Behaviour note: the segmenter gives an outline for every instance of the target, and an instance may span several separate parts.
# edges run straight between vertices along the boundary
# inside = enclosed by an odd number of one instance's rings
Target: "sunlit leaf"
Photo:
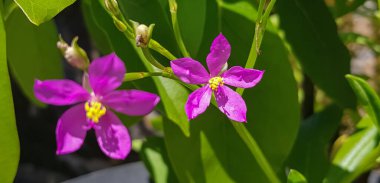
[[[332,164],[326,177],[325,181],[330,183],[341,182],[351,182],[358,176],[373,166],[376,162],[377,157],[379,157],[380,153],[378,145],[379,141],[378,131],[376,127],[368,116],[365,116],[357,125],[357,131],[353,134],[348,137],[342,144],[333,158]]]
[[[297,170],[291,169],[288,175],[288,178],[287,183],[307,183],[307,181],[305,177],[299,172]]]
[[[380,131],[380,100],[376,93],[366,81],[358,77],[351,75],[346,75],[346,77],[354,91],[360,103],[365,109],[371,119],[375,124]]]
[[[9,183],[13,182],[14,177],[15,177],[18,165],[20,151],[16,125],[12,95],[11,87],[7,64],[6,49],[6,35],[3,20],[2,14],[0,11],[0,86],[1,90],[0,95],[0,156],[0,182]]]
[[[163,138],[155,137],[151,137],[146,139],[141,148],[140,154],[143,161],[149,171],[151,176],[155,183],[157,183],[178,182],[170,163],[167,154],[165,144]]]
[[[75,2],[77,0],[15,0],[15,1],[23,11],[31,22],[36,25],[39,25],[50,20],[51,19],[68,6]]]

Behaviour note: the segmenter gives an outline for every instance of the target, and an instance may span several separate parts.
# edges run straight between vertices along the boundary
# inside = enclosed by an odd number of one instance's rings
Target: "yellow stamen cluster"
[[[98,123],[100,118],[106,113],[106,109],[100,102],[94,101],[90,101],[92,102],[86,102],[85,105],[85,109],[87,118],[91,120],[92,122],[97,123]]]
[[[224,85],[223,78],[218,76],[216,77],[214,77],[209,80],[209,86],[213,91],[217,91],[217,90],[219,86],[223,86]]]

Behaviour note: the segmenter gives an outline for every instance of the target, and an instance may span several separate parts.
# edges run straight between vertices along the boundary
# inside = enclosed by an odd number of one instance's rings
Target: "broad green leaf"
[[[14,177],[15,177],[18,165],[20,151],[16,125],[12,95],[10,80],[8,72],[6,52],[6,35],[3,20],[2,14],[0,11],[0,86],[1,90],[0,95],[0,156],[0,182],[9,183],[13,182]]]
[[[58,40],[58,36],[56,28],[53,22],[48,22],[38,27],[30,23],[20,9],[16,9],[9,17],[6,22],[7,39],[12,41],[7,41],[7,51],[10,68],[14,77],[25,95],[33,102],[40,105],[42,104],[34,97],[33,89],[34,79],[58,79],[63,77],[63,69],[62,58],[60,55],[59,51],[56,47],[56,43]]]
[[[346,77],[354,91],[360,103],[365,109],[371,119],[380,131],[380,100],[376,93],[366,81],[358,77],[351,75],[346,75]]]
[[[305,177],[299,172],[297,170],[291,169],[288,175],[287,183],[307,183],[307,181]]]
[[[307,179],[311,183],[320,183],[323,179],[327,173],[330,163],[328,155],[329,145],[340,123],[342,115],[342,111],[337,105],[333,105],[327,107],[321,112],[315,114],[309,118],[302,122],[300,130],[298,134],[297,140],[294,146],[291,154],[288,160],[288,166],[301,172]]]
[[[91,15],[92,19],[87,21],[93,21],[92,25],[97,25],[98,29],[103,31],[103,32],[110,44],[113,51],[115,51],[123,60],[126,64],[127,68],[130,72],[137,71],[153,71],[151,66],[144,65],[142,61],[136,54],[135,49],[127,39],[113,26],[113,21],[98,1],[92,1],[88,0],[83,2],[83,6],[84,12]],[[159,92],[163,106],[159,107],[164,113],[182,129],[184,134],[189,135],[188,122],[185,113],[184,108],[177,106],[184,105],[187,99],[188,91],[182,86],[174,81],[163,78],[150,78],[135,82],[135,83],[138,88],[156,93]],[[157,1],[119,1],[120,5],[125,8],[128,13],[128,16],[137,21],[146,24],[155,23],[156,18],[161,24],[154,29],[153,38],[164,41],[162,45],[172,45],[173,48],[175,44],[174,38],[167,34],[170,32],[169,23],[165,21],[166,19],[162,9],[155,7],[161,7]],[[169,63],[162,63],[165,65],[169,65]],[[102,36],[100,33],[96,36]]]
[[[187,97],[189,93],[183,86],[172,80],[164,78],[153,78],[164,106],[165,112],[168,118],[170,119],[178,125],[181,129],[185,136],[189,136],[190,134],[189,128],[189,124],[185,111],[184,107],[187,100]]]
[[[60,12],[68,6],[74,3],[76,1],[74,0],[15,0],[15,1],[25,14],[32,23],[36,25],[39,25],[50,20]]]
[[[348,51],[337,35],[337,28],[334,20],[328,9],[322,0],[308,1],[310,0],[282,0],[277,2],[277,8],[280,18],[280,26],[285,32],[286,38],[302,66],[303,71],[308,75],[315,84],[342,107],[347,107],[354,108],[356,105],[355,97],[343,75],[350,73],[350,56]]]
[[[207,2],[204,0],[177,0],[178,8],[177,13],[179,26],[180,28],[182,37],[187,49],[191,53],[189,54],[194,56],[198,53],[203,36],[205,24],[206,16],[206,6]]]
[[[325,180],[326,183],[347,182],[352,182],[357,176],[366,171],[373,166],[376,162],[377,156],[378,158],[380,154],[378,145],[379,141],[378,131],[376,127],[368,116],[365,116],[357,125],[357,131],[346,139],[338,150],[336,154],[333,158],[331,166]]]
[[[162,139],[164,138],[156,137],[150,137],[146,139],[141,148],[140,155],[145,165],[149,171],[152,179],[153,179],[155,183],[157,183],[178,182],[170,163],[168,158],[164,140]]]
[[[268,181],[258,164],[232,126],[230,121],[214,106],[210,106],[205,113],[190,122],[190,138],[180,134],[179,128],[171,123],[164,121],[165,141],[171,162],[180,182],[268,182]],[[257,68],[266,70],[262,81],[254,88],[246,90],[244,96],[248,109],[248,122],[246,126],[250,133],[254,136],[264,153],[276,172],[285,180],[283,165],[285,160],[290,152],[296,136],[299,124],[299,107],[297,101],[297,94],[296,85],[288,59],[288,54],[280,38],[273,31],[265,34],[262,50],[272,51],[259,57]],[[236,14],[232,11],[223,9],[222,32],[227,38],[231,44],[232,50],[228,66],[245,65],[253,36],[254,23],[248,19]],[[216,3],[212,1],[207,1],[207,13],[205,33],[202,48],[199,53],[197,59],[205,64],[205,59],[212,41],[218,34]]]

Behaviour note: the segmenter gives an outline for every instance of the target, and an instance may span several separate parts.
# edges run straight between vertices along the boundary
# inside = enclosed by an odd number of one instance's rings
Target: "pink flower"
[[[206,60],[210,75],[207,71],[199,62],[190,58],[182,58],[171,61],[171,66],[175,75],[181,80],[186,83],[193,84],[204,84],[204,86],[191,93],[186,103],[185,110],[189,120],[193,119],[206,110],[210,103],[212,93],[214,93],[219,109],[231,119],[240,122],[246,122],[246,104],[240,95],[225,85],[229,85],[241,88],[249,88],[255,86],[262,78],[264,71],[252,69],[245,69],[239,66],[235,66],[226,71],[221,72],[230,55],[231,47],[226,38],[220,33],[213,42]]]
[[[145,115],[152,111],[160,99],[157,95],[139,90],[125,90],[115,91],[121,85],[126,71],[124,63],[113,53],[95,60],[89,65],[88,76],[89,86],[83,87],[76,83],[70,80],[50,80],[44,81],[36,80],[34,86],[34,92],[36,97],[41,101],[48,104],[57,105],[66,105],[77,104],[65,112],[58,121],[56,131],[57,149],[56,153],[60,155],[70,153],[79,149],[83,143],[88,130],[94,129],[95,131],[98,143],[102,151],[111,158],[118,159],[125,159],[131,150],[131,140],[128,132],[126,128],[114,113],[110,109],[129,115]]]

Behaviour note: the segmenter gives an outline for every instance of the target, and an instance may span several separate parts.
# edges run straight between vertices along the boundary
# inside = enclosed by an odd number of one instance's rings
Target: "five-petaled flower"
[[[114,90],[122,84],[126,70],[123,62],[113,53],[97,59],[92,62],[89,67],[87,76],[84,80],[83,87],[76,83],[70,80],[52,80],[42,81],[36,80],[34,86],[34,92],[36,97],[41,101],[48,104],[57,105],[67,105],[79,103],[66,111],[60,118],[56,128],[57,154],[65,154],[73,152],[79,149],[83,143],[87,130],[94,129],[98,143],[102,151],[108,156],[115,159],[124,159],[129,153],[131,149],[131,140],[128,132],[126,128],[114,113],[109,109],[111,108],[118,112],[129,115],[145,115],[152,111],[160,99],[157,95],[139,90]]]
[[[240,95],[225,85],[229,85],[241,88],[249,88],[255,86],[262,78],[264,71],[252,69],[246,69],[239,66],[235,66],[226,71],[222,71],[230,55],[231,47],[226,38],[220,33],[214,40],[212,44],[206,60],[210,75],[201,63],[190,58],[182,58],[171,61],[171,66],[174,73],[179,79],[186,83],[193,84],[204,84],[204,86],[191,93],[186,103],[185,110],[189,120],[193,119],[206,110],[210,103],[212,94],[214,92],[218,108],[231,119],[240,122],[246,122],[246,104]]]

